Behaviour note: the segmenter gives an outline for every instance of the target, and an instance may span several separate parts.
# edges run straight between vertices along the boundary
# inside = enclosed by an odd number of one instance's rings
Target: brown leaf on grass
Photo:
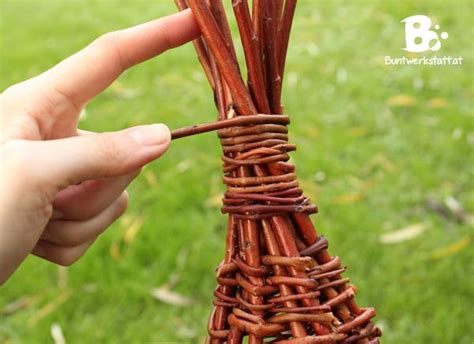
[[[33,294],[35,295],[23,296],[8,304],[3,307],[0,311],[0,315],[5,316],[11,315],[19,311],[27,308],[31,306],[40,299],[41,295],[39,294]]]
[[[142,227],[143,223],[144,222],[142,217],[138,216],[137,216],[132,223],[124,233],[123,237],[123,241],[126,245],[130,245],[136,237]]]
[[[54,342],[54,344],[66,344],[66,341],[61,327],[58,323],[54,323],[51,325],[50,332],[51,336]]]
[[[112,241],[110,246],[109,249],[109,255],[115,260],[119,260],[121,257],[120,246],[120,242],[119,240],[115,240],[113,241]]]
[[[383,244],[393,244],[402,242],[410,240],[422,234],[426,229],[426,225],[423,223],[416,223],[400,229],[387,233],[382,234],[378,240]]]
[[[445,200],[446,207],[455,218],[463,222],[465,222],[467,216],[465,211],[457,199],[456,199],[452,196],[448,196]]]
[[[386,103],[391,106],[411,107],[415,105],[416,105],[417,102],[415,98],[409,95],[399,94],[401,95],[396,95],[391,97],[387,99]]]
[[[157,180],[156,175],[152,172],[153,171],[147,170],[144,172],[144,176],[146,180],[149,187],[155,187],[157,184]]]
[[[161,287],[152,289],[151,294],[154,298],[164,303],[175,306],[187,306],[196,303],[192,299],[175,292],[171,291],[167,285]]]
[[[465,237],[458,241],[449,245],[447,245],[433,251],[430,256],[429,258],[435,260],[448,257],[465,249],[468,247],[472,239],[472,238],[468,236],[469,237]]]
[[[473,216],[465,211],[457,199],[452,196],[448,196],[442,203],[440,200],[434,198],[430,198],[426,200],[426,207],[430,210],[435,212],[449,220],[454,220],[463,223],[468,224],[472,224],[474,216]]]
[[[396,168],[395,166],[385,155],[381,154],[377,154],[373,156],[372,156],[367,163],[363,166],[362,171],[363,174],[368,174],[377,169],[377,168],[381,168],[386,171],[389,172],[393,172]]]
[[[338,196],[333,199],[333,203],[342,205],[355,203],[360,201],[365,198],[364,197],[363,195],[359,193],[354,192],[352,193],[346,193]]]
[[[436,109],[443,108],[448,106],[448,101],[444,98],[439,97],[437,98],[433,98],[427,101],[427,107],[431,109]]]
[[[121,217],[120,223],[122,227],[127,227],[133,222],[134,218],[133,216],[129,214],[126,214]]]
[[[217,194],[209,197],[205,202],[205,206],[209,208],[220,207],[222,204],[222,194]]]
[[[347,132],[349,136],[354,138],[363,137],[367,135],[368,134],[368,130],[366,128],[360,127],[352,127],[347,129]]]
[[[71,296],[73,295],[72,290],[67,290],[60,293],[58,297],[49,303],[44,306],[39,310],[31,317],[28,319],[27,323],[28,327],[32,327],[36,325],[40,321],[52,313],[63,304],[70,299]]]
[[[358,176],[348,175],[348,180],[353,188],[355,188],[359,190],[366,191],[370,189],[378,183],[380,178],[373,178],[365,180],[357,177]]]

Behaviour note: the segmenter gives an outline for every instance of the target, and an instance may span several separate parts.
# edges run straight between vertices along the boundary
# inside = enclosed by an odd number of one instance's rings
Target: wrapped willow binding
[[[172,133],[173,139],[216,129],[223,148],[224,182],[227,186],[222,211],[228,214],[228,229],[224,259],[217,269],[217,287],[214,292],[215,299],[208,325],[208,343],[241,343],[247,334],[249,343],[379,343],[380,330],[370,321],[375,315],[374,308],[359,308],[354,299],[356,288],[349,284],[349,279],[341,277],[346,268],[341,265],[340,258],[329,256],[327,240],[317,234],[308,214],[318,211],[299,188],[294,166],[288,162],[288,152],[296,149],[295,145],[288,143],[288,117],[284,115],[281,101],[282,79],[291,26],[296,4],[296,0],[254,0],[251,10],[246,0],[233,0],[232,4],[245,56],[248,77],[245,85],[240,71],[225,11],[221,0],[176,0],[179,10],[191,8],[202,33],[202,37],[194,41],[196,51],[213,91],[218,112],[218,122],[179,129]]]

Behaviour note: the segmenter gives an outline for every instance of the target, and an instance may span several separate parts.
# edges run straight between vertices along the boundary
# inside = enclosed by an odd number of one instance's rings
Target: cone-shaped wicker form
[[[241,343],[247,335],[250,343],[276,342],[281,343],[378,343],[380,332],[370,320],[375,314],[374,308],[359,308],[354,299],[356,290],[342,274],[345,270],[338,257],[331,257],[327,251],[328,241],[316,233],[308,214],[317,211],[299,188],[294,166],[288,163],[288,152],[295,149],[295,145],[289,144],[287,131],[288,117],[284,115],[280,101],[282,78],[292,19],[296,4],[296,0],[254,0],[250,9],[247,0],[233,0],[232,5],[244,50],[248,76],[247,85],[243,81],[236,56],[224,8],[220,0],[175,0],[180,9],[191,8],[202,32],[202,37],[194,42],[199,58],[213,90],[221,122],[208,129],[217,129],[223,149],[224,182],[227,186],[222,211],[229,215],[225,257],[217,269],[217,287],[214,292],[215,299],[208,326],[208,343]],[[194,127],[192,133],[200,131]]]

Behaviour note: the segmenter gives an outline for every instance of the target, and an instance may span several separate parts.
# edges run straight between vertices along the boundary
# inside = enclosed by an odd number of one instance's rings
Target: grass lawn
[[[473,3],[469,1],[344,1],[300,0],[291,38],[283,95],[286,112],[291,115],[290,140],[299,145],[292,157],[297,166],[302,186],[319,207],[321,213],[313,217],[319,231],[329,239],[331,254],[340,256],[349,269],[346,274],[359,289],[358,304],[377,307],[377,323],[384,329],[383,343],[472,343],[474,282],[472,236],[474,123],[473,118]],[[223,256],[226,220],[219,210],[222,191],[220,149],[215,133],[175,141],[163,158],[147,166],[130,188],[130,206],[125,216],[104,233],[83,259],[67,270],[30,256],[0,292],[0,343],[51,343],[51,325],[59,324],[68,343],[202,343],[215,285],[214,269]],[[171,1],[120,0],[0,0],[1,88],[42,72],[87,44],[102,33],[147,21],[176,11]],[[119,80],[88,106],[80,127],[87,130],[112,131],[138,124],[164,122],[172,128],[213,120],[216,116],[212,95],[190,44],[125,72]],[[384,55],[404,56],[403,17],[425,13],[450,34],[440,51],[425,56],[464,56],[463,66],[385,66]],[[151,297],[150,290],[170,282],[174,291],[193,300],[193,305],[182,307],[165,304]],[[447,203],[465,209],[459,218],[436,210]],[[405,228],[408,237],[395,237],[395,243],[381,243],[381,237]],[[23,305],[7,316],[6,306],[19,299]]]

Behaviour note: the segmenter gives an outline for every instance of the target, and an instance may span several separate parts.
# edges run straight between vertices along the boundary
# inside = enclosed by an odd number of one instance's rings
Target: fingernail
[[[169,130],[167,126],[163,124],[153,124],[151,125],[141,126],[131,129],[128,134],[139,144],[143,146],[149,146],[160,145],[170,141],[171,135]]]

